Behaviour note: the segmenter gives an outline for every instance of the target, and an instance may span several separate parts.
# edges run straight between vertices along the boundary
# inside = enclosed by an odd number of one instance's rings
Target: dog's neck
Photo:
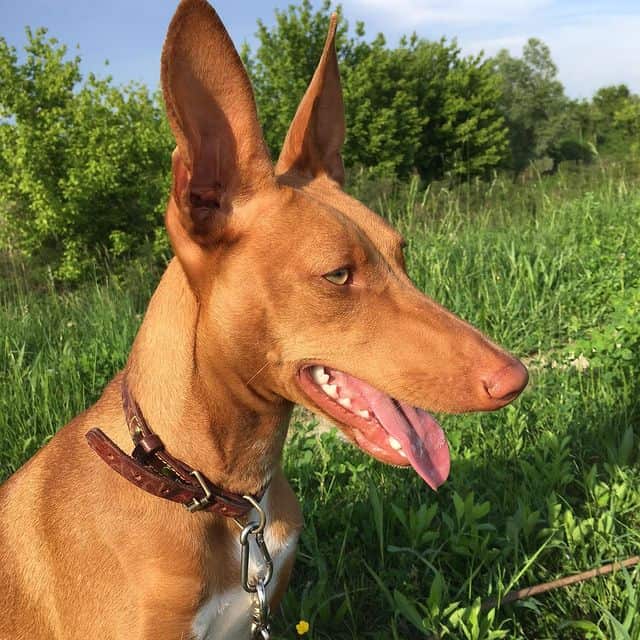
[[[153,296],[131,352],[126,369],[127,383],[133,396],[139,404],[151,429],[159,435],[170,453],[206,475],[211,481],[227,490],[239,493],[256,493],[267,483],[279,462],[292,406],[287,401],[272,402],[256,394],[246,382],[252,372],[238,372],[232,363],[221,358],[212,372],[210,363],[207,372],[199,361],[198,334],[199,304],[178,261],[173,259]],[[207,335],[210,350],[215,336]]]

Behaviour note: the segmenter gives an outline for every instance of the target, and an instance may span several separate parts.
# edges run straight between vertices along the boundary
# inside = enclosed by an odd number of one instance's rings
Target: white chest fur
[[[245,592],[239,583],[235,588],[214,595],[199,608],[192,624],[192,632],[194,640],[249,640],[251,636],[251,617],[253,609],[253,595]],[[296,532],[285,539],[274,537],[269,525],[270,489],[261,501],[267,517],[264,539],[273,561],[273,576],[267,588],[267,595],[270,599],[279,579],[279,575],[283,567],[296,550],[298,536]],[[260,564],[259,557],[252,539],[250,562],[250,576],[254,575]],[[237,561],[240,565],[240,544],[238,540]],[[250,519],[258,520],[255,512],[251,512]]]

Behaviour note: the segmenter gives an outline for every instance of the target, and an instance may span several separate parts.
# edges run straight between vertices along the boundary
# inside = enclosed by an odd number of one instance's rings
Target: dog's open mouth
[[[424,411],[397,400],[362,381],[345,373],[320,365],[304,366],[298,373],[298,380],[303,390],[316,406],[334,419],[349,438],[368,454],[386,463],[403,466],[411,465],[432,489],[436,490],[448,477],[450,466],[449,449],[443,430],[432,416]]]

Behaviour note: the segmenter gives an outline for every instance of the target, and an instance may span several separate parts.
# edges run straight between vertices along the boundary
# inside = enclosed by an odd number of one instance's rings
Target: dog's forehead
[[[292,186],[298,206],[302,203],[307,203],[310,211],[322,212],[325,224],[328,217],[333,219],[343,228],[347,226],[356,228],[359,234],[364,234],[379,251],[395,251],[404,243],[402,235],[391,226],[386,220],[346,193],[330,180],[315,180],[306,184]]]

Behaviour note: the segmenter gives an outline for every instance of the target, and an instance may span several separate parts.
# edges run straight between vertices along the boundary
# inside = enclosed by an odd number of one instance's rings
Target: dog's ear
[[[335,43],[338,15],[332,14],[328,34],[320,61],[308,88],[297,110],[286,137],[276,168],[276,174],[294,173],[310,178],[326,175],[341,185],[344,181],[344,168],[341,155],[341,149],[345,136],[344,109]]]
[[[174,249],[183,262],[193,261],[199,252],[218,241],[236,202],[245,201],[274,179],[273,169],[258,121],[254,97],[247,74],[231,40],[216,12],[205,0],[182,0],[170,24],[162,54],[161,75],[163,93],[169,122],[177,143],[173,156],[173,175],[172,196],[175,206],[168,206],[167,225]],[[196,246],[190,248],[183,246],[188,239]],[[180,250],[196,254],[183,256]]]

